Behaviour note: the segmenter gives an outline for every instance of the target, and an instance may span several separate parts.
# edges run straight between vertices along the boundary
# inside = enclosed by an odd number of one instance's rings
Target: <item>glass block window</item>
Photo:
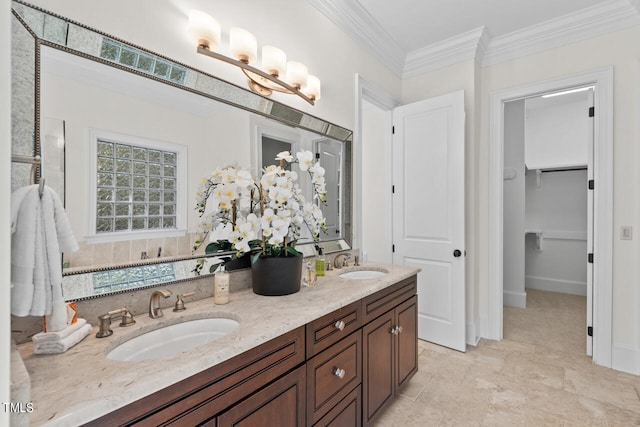
[[[126,268],[115,270],[111,270],[93,273],[93,282],[95,293],[107,293],[134,288],[148,286],[176,280],[176,274],[173,263],[163,263],[159,264],[147,265]]]
[[[165,229],[176,229],[178,174],[178,152],[139,146],[98,138],[96,150],[96,217],[95,230],[96,234],[118,232]]]
[[[103,38],[100,55],[103,58],[120,64],[121,65],[179,84],[184,84],[187,72],[186,68],[179,65],[156,56],[131,47],[122,43],[107,38]]]

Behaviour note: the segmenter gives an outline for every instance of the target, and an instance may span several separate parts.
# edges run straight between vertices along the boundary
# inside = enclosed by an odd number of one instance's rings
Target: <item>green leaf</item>
[[[301,256],[302,254],[294,248],[290,246],[287,246],[286,249],[286,253],[287,253],[293,256]]]
[[[209,271],[210,273],[214,273],[218,268],[219,266],[223,264],[224,263],[219,263],[215,264],[212,264],[210,267]]]
[[[257,252],[252,255],[251,260],[252,264],[254,264],[259,258],[261,254],[259,253],[261,252]]]

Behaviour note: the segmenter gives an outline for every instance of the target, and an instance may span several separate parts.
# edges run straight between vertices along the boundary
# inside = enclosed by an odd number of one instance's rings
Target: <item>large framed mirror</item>
[[[42,176],[63,176],[65,206],[81,248],[78,253],[65,254],[64,292],[67,299],[79,299],[125,291],[134,286],[153,286],[192,278],[191,267],[203,253],[192,253],[195,230],[199,219],[194,202],[198,184],[217,166],[236,162],[258,173],[263,164],[263,138],[294,143],[291,147],[313,151],[326,158],[331,176],[330,200],[325,208],[331,231],[321,239],[326,252],[348,249],[352,240],[351,213],[351,131],[283,104],[274,101],[151,51],[18,0],[13,1],[14,31],[29,32],[35,41],[33,84],[36,88],[32,109],[24,108],[25,123],[34,123],[33,132],[21,132],[32,139],[14,135],[13,146],[45,144],[50,138],[41,139],[42,123],[63,122],[64,171],[45,168],[62,162],[43,162]],[[307,256],[315,254],[313,246],[298,245]],[[148,204],[136,204],[136,197]],[[125,207],[124,200],[135,201]]]

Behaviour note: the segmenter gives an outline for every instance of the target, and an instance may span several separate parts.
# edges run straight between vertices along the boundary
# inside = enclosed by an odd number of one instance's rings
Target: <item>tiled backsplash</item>
[[[64,261],[66,268],[81,269],[126,264],[140,261],[143,251],[150,259],[157,258],[160,249],[160,258],[171,257],[184,257],[192,255],[192,245],[195,240],[195,233],[188,233],[184,236],[180,237],[156,238],[104,243],[90,243],[79,241],[79,250],[72,253],[64,253]],[[204,249],[203,245],[197,253],[203,253]]]

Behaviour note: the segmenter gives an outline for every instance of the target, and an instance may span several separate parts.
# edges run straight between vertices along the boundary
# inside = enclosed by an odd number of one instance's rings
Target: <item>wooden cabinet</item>
[[[307,402],[307,425],[312,425],[335,406],[356,387],[362,382],[362,346],[361,331],[358,330],[306,362],[308,383]]]
[[[388,310],[363,326],[363,382],[362,386],[363,424],[368,425],[393,398],[397,395],[400,388],[411,379],[417,371],[417,297],[414,292],[413,296],[397,305],[393,302],[397,295],[404,295],[407,286],[415,288],[415,277],[412,282],[399,283],[385,295],[381,293],[376,294],[369,298],[375,309],[381,311]],[[366,298],[363,306],[367,305]]]
[[[340,402],[334,407],[320,420],[313,427],[347,427],[362,426],[361,396],[361,386],[358,386],[353,390]]]
[[[266,387],[225,412],[218,417],[217,427],[270,427],[274,426],[287,427],[303,426],[305,422],[305,409],[306,375],[304,366],[301,366],[277,381]]]
[[[86,424],[92,426],[115,425],[138,426],[178,426],[193,425],[217,427],[230,426],[316,426],[349,427],[369,424],[397,394],[399,389],[417,372],[417,311],[416,280],[414,276],[337,310],[228,360]]]

